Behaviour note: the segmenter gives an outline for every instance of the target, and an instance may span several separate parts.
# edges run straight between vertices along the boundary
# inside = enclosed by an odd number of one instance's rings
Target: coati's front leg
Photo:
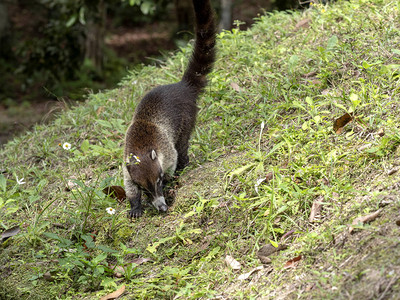
[[[141,191],[138,187],[132,180],[126,166],[123,166],[123,171],[124,183],[126,195],[130,203],[131,208],[128,214],[130,218],[134,217],[135,218],[141,217],[143,213],[143,211],[141,203]]]
[[[132,217],[137,218],[142,216],[143,212],[142,206],[141,203],[141,194],[139,190],[139,193],[138,193],[133,197],[128,198],[131,206],[131,208],[128,214],[128,215],[131,219]]]

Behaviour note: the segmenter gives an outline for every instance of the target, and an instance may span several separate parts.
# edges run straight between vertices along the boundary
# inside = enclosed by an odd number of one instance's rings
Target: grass
[[[1,152],[0,203],[2,229],[21,226],[21,233],[2,243],[0,295],[4,298],[42,299],[90,299],[105,295],[125,285],[124,299],[183,298],[311,298],[315,299],[361,297],[396,299],[400,295],[398,243],[399,177],[395,170],[400,163],[399,106],[399,8],[397,2],[371,0],[367,1],[342,1],[328,5],[316,4],[303,12],[276,12],[263,17],[248,31],[222,32],[218,40],[218,60],[207,89],[199,102],[200,109],[198,123],[191,142],[191,163],[177,181],[166,188],[172,207],[167,215],[161,215],[148,206],[143,217],[132,222],[126,217],[128,206],[103,193],[104,188],[113,185],[122,186],[121,166],[123,136],[137,102],[144,93],[155,86],[179,80],[191,50],[187,48],[169,58],[161,68],[151,66],[132,71],[115,90],[89,95],[84,105],[69,108],[48,126],[36,126],[34,130],[8,143]],[[260,248],[270,244],[275,246],[285,244],[289,247],[271,257],[271,263],[244,280],[237,277],[261,265],[257,255]],[[382,207],[381,215],[369,224],[358,224],[353,234],[348,234],[348,227],[354,218],[373,212]],[[334,121],[348,112],[354,118],[338,135],[333,129]],[[315,199],[322,199],[322,210],[317,220],[308,220]],[[240,271],[233,270],[224,260],[229,254],[242,264]],[[108,206],[116,209],[116,215],[106,214]],[[71,150],[62,149],[65,142],[71,143]],[[18,184],[15,177],[24,178],[25,184]],[[297,257],[298,263],[289,262]]]

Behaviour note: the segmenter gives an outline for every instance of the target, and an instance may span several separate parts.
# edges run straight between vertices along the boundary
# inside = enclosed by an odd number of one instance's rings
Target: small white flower
[[[258,188],[261,183],[267,179],[265,178],[259,178],[258,180],[257,178],[256,184],[254,186],[256,192],[258,193]]]
[[[19,179],[17,175],[16,177],[17,183],[20,185],[25,184],[24,178]]]
[[[63,148],[66,150],[70,150],[71,148],[71,144],[66,142],[63,144]]]
[[[106,208],[107,213],[111,215],[113,215],[117,212],[116,211],[114,208],[110,207],[107,207],[109,208]]]
[[[261,130],[263,130],[265,126],[264,120],[263,122],[262,120],[261,126]]]
[[[132,159],[133,157],[134,161],[133,163],[135,164],[139,164],[140,162],[140,161],[139,157],[135,155],[132,153],[130,153],[129,156],[127,163],[129,164],[130,163],[130,159]]]

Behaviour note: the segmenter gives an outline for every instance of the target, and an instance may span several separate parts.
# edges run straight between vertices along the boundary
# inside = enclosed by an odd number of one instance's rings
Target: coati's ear
[[[151,154],[151,159],[154,160],[157,158],[157,155],[154,149],[153,151],[152,149]]]

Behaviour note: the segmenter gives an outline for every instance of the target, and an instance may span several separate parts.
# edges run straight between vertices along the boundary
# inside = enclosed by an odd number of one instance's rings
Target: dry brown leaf
[[[325,89],[320,93],[323,95],[327,95],[331,92],[330,91],[329,89]]]
[[[302,256],[300,255],[290,260],[285,263],[284,268],[295,268],[298,264],[299,262],[302,258]]]
[[[241,268],[241,264],[231,256],[229,255],[227,255],[225,259],[225,261],[229,267],[230,266],[233,270],[239,270]]]
[[[312,284],[307,285],[305,289],[306,292],[308,292],[314,288],[316,284],[314,283],[310,283]]]
[[[150,258],[137,258],[135,259],[134,259],[130,262],[132,263],[136,263],[134,264],[140,265],[147,262],[151,260]]]
[[[17,225],[2,232],[1,237],[1,242],[5,241],[5,240],[18,234],[20,231],[21,230],[19,226]]]
[[[55,280],[54,276],[50,273],[52,272],[47,272],[43,274],[43,279],[50,282],[54,282]]]
[[[322,204],[324,199],[325,198],[321,195],[314,199],[310,214],[309,218],[309,222],[313,222],[314,220],[320,216],[320,211],[321,213]]]
[[[269,172],[268,174],[267,172],[265,179],[265,183],[267,183],[271,180],[273,179],[274,173],[273,172]]]
[[[362,151],[371,147],[373,145],[370,143],[366,144],[365,144],[357,149],[357,150],[361,152]]]
[[[247,273],[241,274],[238,278],[238,280],[245,280],[249,278],[254,272],[259,271],[263,269],[263,266],[258,266]]]
[[[355,218],[352,223],[352,225],[364,224],[372,221],[376,219],[379,215],[382,210],[383,209],[380,209],[375,212],[365,216]],[[350,226],[349,229],[349,233],[352,233],[354,229],[354,227]]]
[[[100,300],[105,300],[114,299],[120,296],[124,293],[126,287],[124,286],[126,285],[124,285],[119,288],[119,289],[114,292],[102,297]]]
[[[98,117],[104,110],[104,106],[100,106],[97,110],[96,113]]]
[[[347,113],[342,116],[334,121],[333,128],[336,134],[340,134],[343,130],[344,126],[351,122],[353,119],[353,117],[348,113]]]
[[[377,135],[381,137],[383,137],[385,135],[385,131],[384,128],[380,128],[377,132]]]
[[[306,19],[300,20],[295,26],[296,29],[301,28],[308,28],[310,25],[311,20],[307,18]]]
[[[123,266],[117,265],[110,265],[110,269],[111,267],[114,271],[114,276],[119,278],[125,275],[125,270],[124,266],[134,263],[132,264],[140,265],[147,262],[151,260],[152,259],[146,258],[137,258],[128,262]]]
[[[120,186],[110,186],[103,189],[103,193],[104,193],[116,199],[121,203],[126,199],[126,194],[124,189]]]
[[[322,83],[322,81],[320,80],[313,80],[310,82],[314,85],[318,85]]]
[[[257,255],[257,256],[263,264],[267,264],[271,263],[271,259],[268,257],[275,253],[279,251],[283,250],[287,248],[287,245],[283,243],[281,244],[279,244],[278,247],[275,247],[271,244],[267,244],[263,246],[258,250]]]
[[[399,167],[394,167],[396,168],[393,168],[387,172],[388,175],[392,175],[397,172],[399,171]]]
[[[287,232],[280,238],[281,242],[287,241],[290,236],[295,232],[295,230],[291,230]],[[283,250],[287,248],[286,244],[283,244],[283,243],[278,246],[278,250]]]
[[[238,92],[242,91],[242,87],[241,89],[238,84],[234,82],[231,82],[230,85],[234,90]]]
[[[306,74],[303,74],[302,77],[307,78],[313,77],[318,74],[317,73],[316,71],[313,71]]]

